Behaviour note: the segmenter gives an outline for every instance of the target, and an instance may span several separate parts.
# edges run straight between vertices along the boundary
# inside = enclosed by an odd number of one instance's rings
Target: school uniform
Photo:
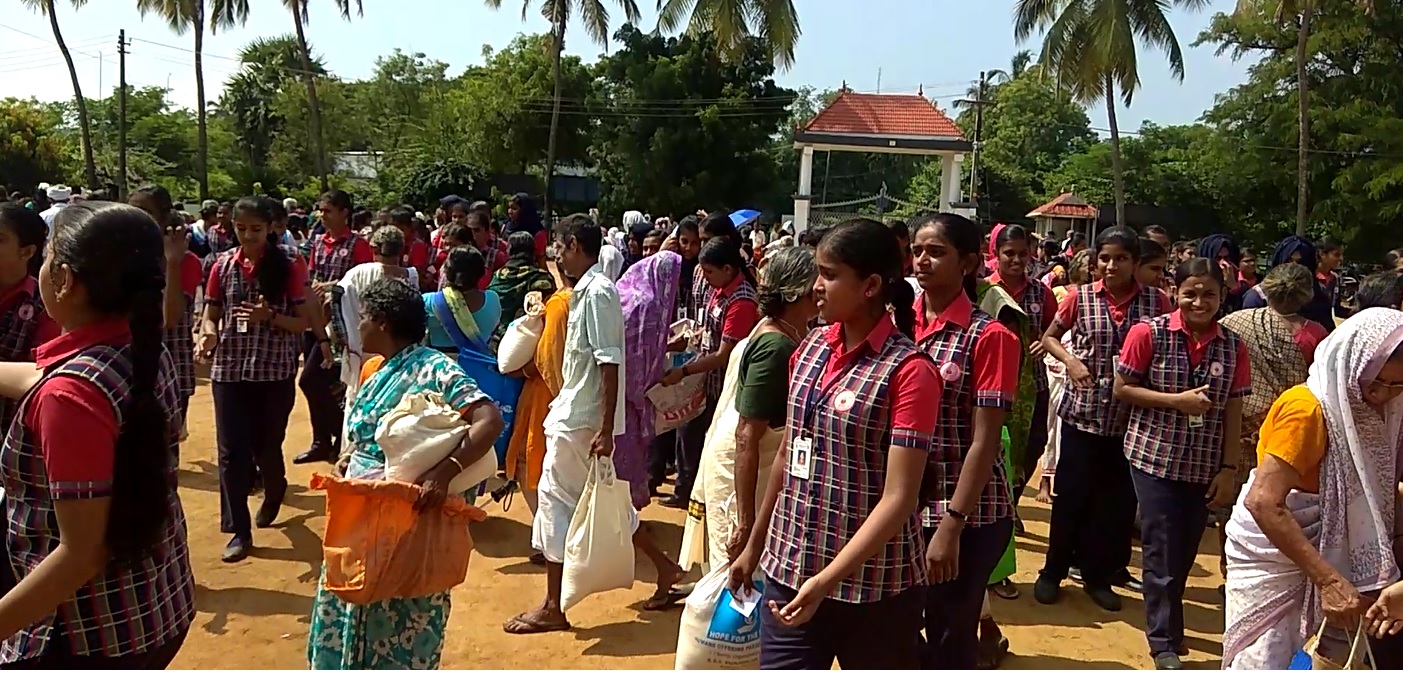
[[[884,316],[863,343],[845,352],[841,324],[812,330],[792,356],[787,419],[787,462],[759,566],[766,576],[763,608],[772,600],[782,608],[847,545],[882,497],[891,445],[928,451],[932,443],[942,388],[931,361]],[[835,658],[843,669],[915,669],[920,667],[920,640],[926,580],[925,547],[918,511],[913,511],[887,545],[829,593],[809,622],[797,627],[783,627],[768,611],[760,610],[761,669],[830,669]]]
[[[188,251],[182,259],[179,269],[181,291],[184,302],[182,312],[174,325],[163,330],[163,342],[173,361],[176,377],[182,426],[187,417],[189,401],[195,391],[196,382],[193,338],[194,308],[202,274],[202,264],[198,257]]]
[[[234,311],[258,293],[256,265],[244,257],[241,247],[218,256],[206,286],[206,298],[222,304],[218,341],[212,362],[210,377],[215,410],[221,501],[221,531],[247,539],[251,537],[251,522],[247,504],[256,466],[265,486],[265,501],[279,502],[287,487],[282,447],[296,392],[294,381],[299,353],[299,334],[274,327],[270,323],[240,322],[234,318]],[[291,265],[286,288],[280,300],[263,297],[272,312],[291,317],[305,301],[307,268],[288,247],[283,250]]]
[[[344,408],[339,366],[327,368],[322,365],[322,354],[314,334],[308,330],[301,336],[302,372],[297,382],[306,399],[313,440],[310,461],[319,453],[334,459],[340,455]],[[312,282],[338,282],[352,266],[373,261],[373,253],[367,240],[352,231],[347,231],[338,238],[326,233],[315,239],[307,265]],[[335,320],[334,313],[327,313],[329,322]]]
[[[695,276],[709,291],[698,296],[694,290],[694,298],[702,298],[706,302],[700,309],[701,332],[696,350],[698,357],[718,352],[725,341],[737,343],[750,335],[758,320],[758,308],[753,287],[743,275],[738,274],[725,288],[713,290],[702,275]],[[724,366],[706,373],[705,378],[706,407],[698,416],[685,424],[682,430],[676,496],[689,499],[700,464],[707,431],[715,414],[723,387],[725,371]]]
[[[1030,427],[1019,480],[1014,492],[1015,502],[1027,481],[1032,477],[1038,461],[1047,445],[1047,441],[1051,431],[1044,423],[1048,418],[1050,386],[1046,370],[1036,365],[1032,370],[1036,393]],[[996,272],[988,282],[1002,286],[1026,313],[1031,334],[1039,339],[1055,319],[1057,308],[1056,298],[1051,289],[1031,275],[1027,276],[1022,287],[1016,287],[1001,279]]]
[[[1039,578],[1057,583],[1066,578],[1071,565],[1080,566],[1087,587],[1109,587],[1112,578],[1129,565],[1137,500],[1124,453],[1124,439],[1130,407],[1113,397],[1115,361],[1129,329],[1142,321],[1169,312],[1169,299],[1161,290],[1135,284],[1126,298],[1114,299],[1099,280],[1068,294],[1058,308],[1057,323],[1072,331],[1069,352],[1083,362],[1092,376],[1092,385],[1083,387],[1068,379],[1058,413],[1062,420],[1057,471],[1057,496],[1052,509],[1047,556]]]
[[[33,276],[25,278],[18,284],[7,290],[0,291],[0,361],[11,362],[27,362],[32,360],[35,348],[57,337],[60,332],[59,326],[46,314],[36,280]],[[0,424],[8,428],[18,409],[18,401],[0,397]]]
[[[120,415],[131,399],[130,335],[124,318],[82,327],[44,344],[34,351],[37,366],[44,371],[40,381],[25,397],[0,449],[0,478],[6,489],[6,535],[5,572],[18,581],[33,573],[60,545],[55,502],[112,497],[114,464],[127,462],[115,457]],[[162,356],[155,384],[157,398],[168,414],[166,452],[171,458],[169,519],[152,550],[133,562],[110,562],[47,616],[0,642],[0,662],[6,669],[162,669],[174,658],[195,616],[194,585],[188,553],[185,521],[176,487],[175,465],[179,441],[178,395],[173,365],[168,356]]]
[[[928,473],[936,489],[920,515],[925,536],[928,542],[946,515],[974,437],[974,416],[976,407],[1011,408],[1016,391],[1022,350],[1018,337],[987,313],[976,307],[962,292],[932,321],[926,319],[923,294],[916,298],[916,344],[932,359],[942,383],[938,419],[942,424],[936,429]],[[978,626],[985,588],[994,569],[1010,541],[1013,528],[1013,499],[1001,452],[992,459],[992,474],[960,533],[958,576],[956,580],[929,584],[925,598],[925,645],[922,660],[922,669],[976,669]]]
[[[411,268],[417,271],[420,280],[427,280],[434,279],[428,271],[432,260],[428,243],[420,240],[414,235],[406,234],[405,245],[401,258],[401,267]],[[357,264],[373,260],[368,243],[365,248],[367,258],[363,261],[356,261]]]
[[[1182,595],[1208,518],[1207,495],[1210,483],[1222,467],[1227,401],[1250,395],[1250,370],[1247,346],[1233,331],[1218,325],[1199,343],[1185,325],[1180,310],[1130,328],[1116,367],[1118,373],[1144,387],[1162,393],[1178,393],[1207,385],[1212,408],[1203,416],[1191,416],[1175,409],[1131,406],[1125,445],[1134,485],[1142,510],[1143,593],[1147,618],[1147,634],[1151,655],[1174,651],[1184,640]]]

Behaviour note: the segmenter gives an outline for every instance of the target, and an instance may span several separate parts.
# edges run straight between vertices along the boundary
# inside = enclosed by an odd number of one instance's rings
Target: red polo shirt
[[[738,342],[749,336],[758,321],[758,307],[755,301],[747,298],[740,298],[725,302],[747,279],[741,274],[737,274],[727,286],[719,290],[712,296],[711,305],[726,307],[721,329],[721,341]]]
[[[1150,324],[1142,321],[1129,329],[1119,357],[1120,363],[1139,374],[1148,374],[1154,354],[1154,347]],[[1223,337],[1220,328],[1215,322],[1212,329],[1200,337],[1195,335],[1183,324],[1182,311],[1176,310],[1169,316],[1168,329],[1184,334],[1189,351],[1188,355],[1190,367],[1196,367],[1202,362],[1212,341]],[[1239,342],[1237,357],[1230,387],[1231,391],[1244,391],[1250,388],[1250,366],[1248,349],[1245,342]]]
[[[1041,306],[1040,327],[1045,328],[1051,325],[1057,314],[1058,306],[1055,296],[1049,287],[1043,284],[1044,292]],[[1021,304],[1024,295],[1029,285],[1029,278],[1025,276],[1022,284],[1015,287],[1001,279],[997,271],[987,280],[992,284],[997,284],[1003,287],[1010,296]],[[1029,310],[1024,308],[1025,314]]]
[[[308,273],[306,264],[300,257],[291,261],[286,290],[287,299],[292,304],[304,302],[308,285]],[[206,284],[206,298],[213,299],[215,303],[222,303],[223,298],[222,289],[218,266],[211,266],[211,271]],[[257,263],[245,258],[241,247],[232,254],[246,280],[253,282],[257,280]]]
[[[30,338],[30,345],[38,346],[59,336],[60,328],[45,312],[32,305],[28,305],[29,311],[16,311],[20,305],[39,299],[39,294],[37,280],[30,275],[16,285],[0,292],[0,315],[16,312],[28,312],[34,314],[34,332]],[[196,257],[196,274],[198,279],[199,271],[199,261]],[[15,323],[17,329],[23,323]]]
[[[108,397],[93,383],[66,376],[57,376],[42,383],[31,397],[23,416],[23,424],[33,432],[35,441],[44,459],[50,485],[73,483],[93,483],[110,488],[113,473],[115,444],[118,433],[118,426]],[[36,367],[43,369],[64,362],[76,353],[96,345],[122,346],[131,342],[128,326],[124,319],[115,319],[80,328],[62,335],[36,348]]]
[[[1132,283],[1131,291],[1122,298],[1113,298],[1110,291],[1106,288],[1101,280],[1092,283],[1092,289],[1107,305],[1113,320],[1118,323],[1123,322],[1127,311],[1143,287],[1137,282]],[[1055,319],[1062,328],[1071,328],[1075,323],[1079,294],[1069,292],[1058,307]],[[1168,296],[1160,290],[1154,290],[1157,294],[1157,316],[1170,312],[1172,308]]]
[[[1022,350],[1018,337],[995,319],[975,340],[973,359],[973,383],[976,406],[989,406],[996,402],[1001,406],[1010,406],[1016,396]],[[950,325],[955,325],[959,331],[946,332],[945,340],[955,340],[970,328],[974,305],[962,292],[956,296],[947,307],[928,323],[923,305],[924,294],[918,295],[915,302],[917,343],[937,361],[936,369],[940,371],[939,346],[933,349],[926,346],[926,341],[933,335],[944,331]]]

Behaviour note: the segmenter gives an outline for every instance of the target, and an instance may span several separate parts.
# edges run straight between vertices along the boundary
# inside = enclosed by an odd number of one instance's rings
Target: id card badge
[[[247,333],[249,329],[248,317],[240,317],[236,319],[236,329],[238,333]]]
[[[813,460],[812,440],[806,437],[800,437],[793,440],[790,446],[789,467],[789,474],[796,478],[806,480],[811,479]]]
[[[1202,415],[1190,415],[1188,418],[1189,427],[1194,428],[1202,428],[1205,424],[1205,417]]]
[[[710,314],[713,319],[721,319],[722,315],[722,308],[718,305],[713,305],[710,310]]]

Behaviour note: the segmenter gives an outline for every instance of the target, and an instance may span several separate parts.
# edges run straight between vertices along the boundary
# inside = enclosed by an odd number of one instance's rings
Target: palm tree
[[[1033,63],[1033,55],[1031,50],[1021,50],[1011,58],[1009,69],[994,69],[986,72],[987,84],[996,88],[1017,78],[1026,72],[1040,67]],[[980,81],[974,81],[969,87],[964,98],[955,100],[953,105],[956,110],[962,110],[972,107],[974,102],[989,92],[982,92]]]
[[[797,12],[792,0],[658,0],[659,28],[668,32],[677,31],[685,22],[688,31],[693,33],[712,32],[730,54],[741,54],[746,39],[752,36],[752,25],[769,50],[777,66],[786,70],[793,65],[796,45],[801,34]]]
[[[1296,78],[1298,101],[1298,144],[1296,234],[1305,236],[1309,214],[1309,154],[1310,132],[1308,75],[1307,70],[1312,19],[1318,3],[1324,0],[1237,0],[1235,14],[1239,16],[1270,17],[1276,24],[1285,24],[1293,18],[1297,21],[1298,32],[1295,53]],[[1375,0],[1346,0],[1356,4],[1366,13],[1371,14],[1375,8]]]
[[[583,18],[586,31],[594,43],[604,46],[608,43],[609,14],[603,0],[541,0],[541,14],[551,22],[553,97],[553,106],[548,140],[542,213],[548,224],[551,220],[550,189],[553,178],[562,94],[562,60],[565,30],[571,16],[577,14]],[[624,13],[626,20],[632,24],[640,21],[640,13],[635,0],[615,0]],[[522,0],[522,17],[524,22],[532,4],[532,0]],[[501,6],[502,0],[484,0],[487,7],[498,10]]]
[[[1125,193],[1115,99],[1118,94],[1127,106],[1140,85],[1137,57],[1137,39],[1165,52],[1171,75],[1181,83],[1184,78],[1183,53],[1167,17],[1170,8],[1197,10],[1211,5],[1211,0],[1018,0],[1015,9],[1015,37],[1020,43],[1036,32],[1043,32],[1043,46],[1038,62],[1055,74],[1059,83],[1079,101],[1088,105],[1101,101],[1106,103],[1111,139],[1111,153],[1117,225],[1125,225]]]
[[[84,159],[86,186],[89,190],[95,190],[99,185],[93,151],[92,141],[86,102],[83,96],[72,56],[63,38],[55,11],[55,0],[21,0],[25,6],[48,17],[55,40],[67,65],[73,88],[80,131],[81,142]],[[87,0],[69,0],[76,9],[82,7]]]
[[[197,92],[197,143],[196,176],[201,200],[209,199],[208,172],[207,106],[203,73],[203,47],[204,31],[207,24],[212,35],[220,29],[228,29],[242,24],[247,20],[249,12],[248,0],[210,0],[207,7],[206,0],[137,0],[138,8],[143,17],[149,13],[155,13],[165,19],[172,31],[183,36],[187,30],[194,30],[194,58]]]
[[[267,160],[271,141],[282,129],[285,119],[275,111],[274,103],[278,92],[302,70],[299,45],[294,34],[254,39],[239,50],[240,70],[226,81],[221,97],[215,105],[216,113],[226,116],[231,122],[236,135],[242,139],[241,148],[251,172],[244,178],[262,181],[270,185],[278,181],[267,174]],[[319,76],[326,75],[325,63],[313,54],[311,72]]]
[[[323,192],[329,190],[327,159],[321,129],[321,112],[315,84],[316,73],[314,69],[305,34],[304,27],[309,18],[308,11],[308,0],[283,0],[284,5],[293,15],[301,65],[300,74],[306,88],[309,107],[309,119],[314,150],[316,170],[320,180],[320,187]],[[358,16],[363,15],[363,7],[362,0],[333,0],[343,19],[350,20],[352,3]]]

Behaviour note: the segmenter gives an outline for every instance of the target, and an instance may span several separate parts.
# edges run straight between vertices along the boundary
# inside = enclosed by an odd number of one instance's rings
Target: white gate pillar
[[[814,148],[809,145],[803,145],[801,153],[798,190],[794,198],[794,226],[796,238],[806,231],[809,222],[812,185],[812,175]]]

